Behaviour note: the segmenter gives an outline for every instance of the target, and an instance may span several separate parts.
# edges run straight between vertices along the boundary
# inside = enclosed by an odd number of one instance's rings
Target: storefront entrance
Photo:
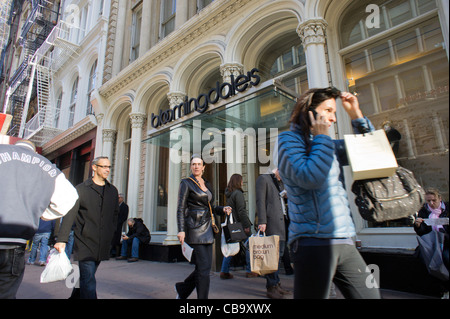
[[[242,174],[244,182],[244,192],[250,219],[255,222],[255,183],[258,176],[275,168],[273,158],[276,140],[279,133],[289,127],[288,121],[295,103],[295,95],[287,89],[274,84],[271,80],[257,87],[253,87],[246,96],[237,96],[233,99],[218,103],[202,114],[195,112],[187,118],[181,118],[157,129],[150,130],[144,142],[149,144],[147,148],[152,154],[154,161],[147,180],[155,185],[148,189],[158,189],[157,196],[154,201],[149,201],[149,216],[144,218],[154,233],[160,233],[164,238],[176,236],[177,231],[176,218],[176,209],[177,193],[179,182],[191,174],[189,166],[190,158],[193,153],[201,153],[206,165],[204,177],[213,185],[216,205],[226,204],[225,191],[229,178],[234,174]]]

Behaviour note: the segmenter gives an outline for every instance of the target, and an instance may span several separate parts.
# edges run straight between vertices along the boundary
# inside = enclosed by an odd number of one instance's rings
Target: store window
[[[352,3],[343,16],[340,25],[341,54],[345,65],[345,69],[349,90],[357,94],[364,114],[369,117],[377,129],[384,129],[392,145],[399,164],[413,171],[418,181],[424,188],[431,187],[438,188],[447,200],[449,179],[448,152],[449,126],[448,91],[449,80],[448,61],[435,0],[371,0]],[[366,8],[368,4],[376,4],[380,10],[379,26],[374,27],[366,22],[367,16]],[[368,227],[397,227],[412,226],[409,219],[377,224],[369,223]]]

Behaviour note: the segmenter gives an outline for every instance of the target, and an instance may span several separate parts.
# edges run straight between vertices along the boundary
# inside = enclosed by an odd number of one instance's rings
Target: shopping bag
[[[445,281],[449,281],[449,272],[444,263],[443,262],[442,254],[443,250],[444,233],[435,231],[432,231],[428,233],[421,236],[417,236],[417,240],[419,244],[420,257],[424,263],[430,275],[441,280]]]
[[[225,236],[225,239],[227,243],[236,243],[241,241],[247,239],[247,236],[244,231],[242,224],[239,222],[235,222],[234,223],[232,214],[231,214],[226,217],[226,222],[222,224],[222,229]]]
[[[260,275],[264,275],[272,273],[278,270],[279,262],[279,235],[265,236],[264,233],[261,237],[259,230],[256,235],[250,237],[249,241],[250,259],[251,271]]]
[[[222,228],[221,239],[221,250],[224,257],[235,256],[240,251],[240,247],[239,242],[232,243],[228,243],[225,236],[224,229],[227,223],[227,221],[225,221],[225,222],[221,224]]]
[[[237,255],[238,254],[240,250],[240,246],[239,242],[231,243],[227,243],[225,237],[224,232],[222,229],[221,242],[221,250],[224,257],[228,257]]]
[[[384,130],[377,130],[375,131],[363,134],[358,134],[344,135],[344,139],[349,163],[351,168],[354,180],[358,180],[378,178],[382,178],[391,176],[395,173],[398,166],[395,156],[388,140]]]
[[[47,258],[47,264],[44,270],[41,275],[40,280],[41,283],[46,283],[58,281],[66,279],[71,272],[72,272],[73,268],[65,252],[59,253],[54,247],[50,252]]]

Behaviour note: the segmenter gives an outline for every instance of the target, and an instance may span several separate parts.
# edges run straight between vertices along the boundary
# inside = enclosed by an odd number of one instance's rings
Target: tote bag
[[[222,229],[227,243],[236,243],[241,241],[247,239],[247,236],[244,231],[242,224],[239,222],[235,222],[234,223],[232,214],[231,213],[228,217],[227,215],[226,221],[223,226]]]
[[[398,166],[396,159],[384,130],[378,130],[363,134],[358,134],[344,135],[344,139],[349,163],[351,168],[354,180],[360,180],[378,178],[382,178],[391,176],[395,173]]]
[[[251,236],[249,239],[250,263],[251,267],[251,271],[255,273],[260,275],[264,275],[272,273],[278,270],[279,260],[279,235],[266,236],[264,235],[260,236],[260,232],[258,231],[257,235]]]

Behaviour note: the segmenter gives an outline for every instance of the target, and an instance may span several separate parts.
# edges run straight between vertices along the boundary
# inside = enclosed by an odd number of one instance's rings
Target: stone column
[[[127,197],[130,210],[130,217],[137,217],[138,215],[139,188],[140,182],[139,183],[141,157],[142,129],[146,118],[146,114],[142,113],[132,113],[130,115],[132,132],[131,133],[130,158],[129,163],[129,171],[128,192]]]
[[[179,29],[188,19],[188,7],[189,1],[185,0],[181,1],[177,1],[176,4],[175,26],[175,30]]]
[[[326,29],[328,25],[324,19],[319,18],[315,19],[310,19],[300,24],[297,29],[297,32],[301,39],[305,52],[307,65],[309,88],[320,87],[328,87],[329,85],[325,45],[326,43]]]
[[[114,158],[113,159],[114,153],[114,146],[116,141],[117,131],[113,129],[103,129],[102,132],[102,148],[101,152],[98,153],[96,147],[96,153],[95,157],[101,156],[105,156],[109,158],[112,166],[113,164]],[[114,165],[113,169],[110,174],[108,180],[112,182],[114,178]]]
[[[243,164],[241,160],[238,161],[237,159],[241,159],[244,151],[242,143],[242,136],[239,136],[235,130],[233,130],[236,134],[225,134],[225,157],[227,165],[227,182],[233,174],[242,174],[242,166]],[[226,63],[220,66],[221,74],[224,82],[231,83],[231,76],[236,77],[244,73],[244,66],[239,63]],[[241,114],[239,114],[239,109],[236,108],[229,110],[228,114],[236,118],[242,118]],[[245,126],[242,130],[246,130]]]

